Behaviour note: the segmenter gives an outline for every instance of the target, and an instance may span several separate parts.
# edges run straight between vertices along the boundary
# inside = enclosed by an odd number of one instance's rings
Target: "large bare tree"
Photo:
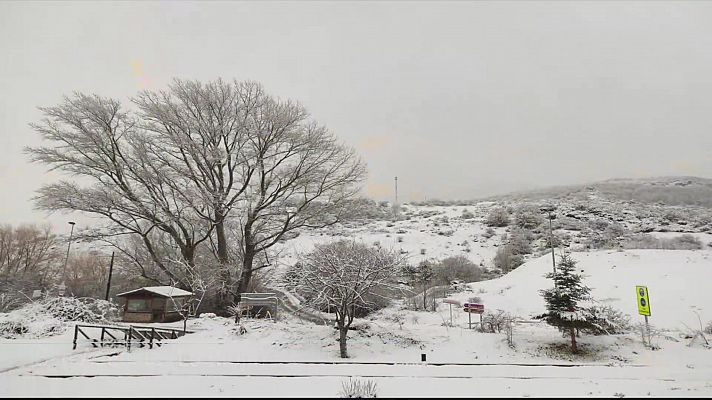
[[[258,83],[213,81],[205,84],[195,81],[174,80],[165,92],[142,91],[132,100],[139,110],[133,113],[122,111],[118,101],[91,95],[77,94],[55,107],[41,108],[47,118],[33,126],[52,145],[27,149],[34,160],[79,177],[73,181],[63,181],[42,187],[37,198],[38,207],[53,211],[81,211],[102,216],[111,223],[92,235],[103,238],[130,234],[140,237],[156,265],[172,281],[181,282],[180,277],[162,259],[153,240],[155,229],[165,233],[180,249],[184,259],[193,266],[198,245],[211,244],[219,263],[223,303],[227,302],[227,293],[239,294],[247,289],[255,272],[269,264],[254,265],[256,259],[265,259],[266,252],[289,232],[302,227],[326,226],[340,220],[365,177],[366,167],[352,149],[340,143],[325,127],[318,125],[298,103],[269,96]],[[239,236],[230,244],[227,232],[228,223],[238,227]]]
[[[127,112],[123,112],[118,101],[97,96],[76,93],[71,97],[66,97],[59,106],[40,108],[46,116],[40,123],[31,125],[50,145],[30,148],[26,150],[35,162],[40,162],[77,178],[41,186],[36,197],[37,207],[51,211],[78,211],[101,216],[110,222],[105,228],[91,232],[94,237],[132,234],[140,237],[158,267],[173,281],[184,283],[158,255],[150,233],[156,228],[169,235],[188,263],[193,263],[196,247],[210,237],[212,228],[192,214],[192,207],[182,201],[189,195],[175,188],[174,182],[182,178],[173,174],[156,154],[163,150],[137,126],[137,120]]]
[[[324,226],[337,222],[343,214],[348,202],[358,191],[365,176],[365,166],[351,148],[341,145],[327,129],[313,122],[305,109],[295,102],[278,100],[266,94],[261,85],[254,82],[225,82],[221,80],[204,84],[198,82],[174,80],[168,91],[158,92],[143,91],[134,101],[140,107],[144,129],[154,134],[154,142],[164,144],[163,162],[188,179],[190,185],[200,196],[194,210],[215,227],[217,257],[222,262],[226,284],[231,269],[238,273],[237,282],[232,293],[241,293],[247,290],[254,273],[269,264],[255,265],[255,258],[264,253],[292,230],[307,226]],[[232,253],[226,235],[228,221],[239,226],[239,247]],[[236,261],[230,258],[231,253],[238,255]]]

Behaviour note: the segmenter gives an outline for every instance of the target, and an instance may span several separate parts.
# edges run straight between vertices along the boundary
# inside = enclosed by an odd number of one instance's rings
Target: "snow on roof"
[[[146,291],[165,297],[178,297],[189,296],[193,294],[193,293],[171,286],[154,286],[150,287],[145,287],[122,293],[116,295],[119,296],[123,296],[142,291]]]

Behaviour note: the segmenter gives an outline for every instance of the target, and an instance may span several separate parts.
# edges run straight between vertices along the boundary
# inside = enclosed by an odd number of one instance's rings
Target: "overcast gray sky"
[[[41,184],[58,178],[42,166],[29,164],[21,148],[40,142],[27,123],[40,119],[36,106],[56,105],[64,94],[82,90],[125,100],[143,88],[162,89],[172,77],[207,80],[219,77],[258,80],[273,94],[302,101],[314,117],[360,151],[371,171],[365,191],[375,199],[392,199],[393,177],[398,175],[400,199],[463,198],[554,184],[579,183],[609,178],[672,175],[712,176],[712,2],[589,2],[404,2],[114,2],[0,2],[0,223],[42,222],[46,215],[32,210],[31,196]],[[58,228],[68,218],[54,215],[50,220]]]

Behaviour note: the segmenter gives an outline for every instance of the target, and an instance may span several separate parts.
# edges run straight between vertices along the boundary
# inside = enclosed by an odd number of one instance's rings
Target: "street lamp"
[[[76,222],[70,221],[67,223],[70,224],[71,228],[67,251],[63,268],[62,279],[63,277],[63,284],[66,278],[66,268],[70,251],[71,244],[73,231],[75,223]]]
[[[549,205],[539,208],[543,212],[547,212],[549,220],[550,236],[550,242],[552,258],[553,271],[555,275],[556,273],[555,255],[554,250],[553,234],[552,223],[552,219],[556,217],[552,213],[557,209],[553,205]]]

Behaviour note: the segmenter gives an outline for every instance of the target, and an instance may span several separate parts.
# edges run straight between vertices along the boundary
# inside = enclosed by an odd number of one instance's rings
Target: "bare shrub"
[[[520,254],[515,254],[511,245],[507,244],[498,248],[497,252],[493,260],[495,267],[506,273],[514,269],[523,264],[523,258]]]
[[[502,330],[506,328],[507,323],[512,320],[513,316],[501,309],[497,309],[495,312],[488,311],[482,314],[482,324],[481,329],[483,332],[498,333],[502,332]]]
[[[342,388],[338,395],[341,398],[377,398],[377,384],[371,380],[362,381],[357,379],[349,378],[349,380],[342,382]]]

